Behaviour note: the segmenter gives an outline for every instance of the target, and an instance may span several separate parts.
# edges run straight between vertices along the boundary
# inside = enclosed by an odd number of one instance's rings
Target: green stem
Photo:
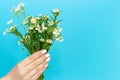
[[[44,80],[44,75],[43,74],[37,79],[40,80]]]

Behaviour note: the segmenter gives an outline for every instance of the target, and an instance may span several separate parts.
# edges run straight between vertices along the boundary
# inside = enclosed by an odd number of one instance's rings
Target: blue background
[[[39,15],[37,14],[42,13],[51,14],[50,11],[55,8],[59,8],[62,12],[61,16],[58,18],[63,20],[60,26],[63,28],[63,32],[64,42],[62,43],[54,43],[53,48],[50,52],[51,56],[51,61],[49,65],[50,67],[45,73],[45,80],[120,80],[120,0],[28,0],[4,0],[0,1],[0,2],[0,77],[4,76],[8,72],[19,62],[23,59],[24,59],[27,54],[27,52],[22,53],[24,52],[21,51],[21,47],[17,45],[17,41],[18,39],[12,35],[9,35],[3,36],[3,32],[8,26],[6,23],[10,18],[11,15],[10,10],[13,6],[15,6],[19,4],[19,2],[24,2],[25,4],[25,8],[28,14],[35,15]]]

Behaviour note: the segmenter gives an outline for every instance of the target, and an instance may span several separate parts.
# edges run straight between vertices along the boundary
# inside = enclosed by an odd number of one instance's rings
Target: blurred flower
[[[41,28],[42,26],[42,32],[45,32],[43,31],[47,30],[47,26],[46,28],[43,22]]]
[[[22,39],[18,41],[18,42],[19,47],[21,43],[22,45],[23,39]]]
[[[10,20],[6,23],[8,24],[12,24],[13,22],[13,20]]]
[[[24,7],[25,4],[21,2],[19,5],[20,7]]]
[[[12,31],[16,30],[15,29],[15,26],[11,26],[9,30]]]
[[[41,18],[37,17],[36,16],[36,20],[39,20]]]
[[[41,42],[45,42],[45,40],[44,39],[40,39]]]
[[[40,33],[42,33],[42,30],[40,29],[40,25],[37,24],[35,28],[35,30],[36,30]]]
[[[49,22],[49,24],[47,25],[51,26],[55,23],[53,22]]]
[[[55,8],[54,10],[53,8],[53,13],[59,13],[59,9]]]
[[[21,2],[17,7],[14,7],[10,10],[13,12],[17,15],[21,12],[23,13],[24,11],[24,3]]]
[[[22,44],[20,43],[22,42],[18,41],[18,45]]]
[[[32,30],[35,28],[33,26],[28,26],[30,27],[27,29]]]
[[[49,19],[49,18],[46,14],[44,17],[45,19]]]
[[[42,14],[37,15],[40,17],[44,15]]]
[[[30,36],[28,35],[25,36],[26,39],[30,39]]]
[[[14,12],[16,13],[20,12],[20,7],[17,7]]]
[[[62,28],[58,27],[57,28],[59,32],[62,32]]]
[[[52,43],[52,40],[51,39],[47,39],[46,42],[48,43]]]
[[[3,33],[3,35],[6,35],[9,31],[9,29],[6,29]]]
[[[62,30],[62,28],[54,28],[53,33],[55,35],[59,35]]]
[[[36,23],[36,19],[34,18],[32,18],[31,21],[31,23],[35,24]]]

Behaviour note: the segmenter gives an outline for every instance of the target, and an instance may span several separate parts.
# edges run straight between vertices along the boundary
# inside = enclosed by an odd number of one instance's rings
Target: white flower
[[[12,24],[13,22],[13,20],[10,20],[6,23],[8,24]]]
[[[43,17],[46,19],[50,18],[46,15]]]
[[[43,22],[41,26],[44,27],[45,27],[45,24]]]
[[[31,38],[30,37],[29,35],[26,35],[22,37],[27,40]],[[22,39],[21,41],[23,41]]]
[[[6,35],[9,31],[9,29],[6,29],[3,33],[3,35]]]
[[[6,35],[8,33],[4,31],[3,34],[4,35]]]
[[[37,15],[40,17],[44,15],[42,14]]]
[[[42,28],[42,32],[43,31],[47,30],[47,27],[43,26]]]
[[[41,18],[37,17],[35,18],[39,20]]]
[[[63,42],[65,40],[62,38],[58,41]]]
[[[61,30],[60,28],[58,29],[59,28],[54,28],[53,33],[55,36],[59,35]]]
[[[25,38],[25,36],[22,37]]]
[[[65,40],[61,37],[57,37],[59,38],[55,38],[55,41],[58,41],[63,42]]]
[[[62,42],[63,40],[62,36],[61,35],[62,28],[58,27],[56,28],[54,28],[53,33],[53,38],[55,41],[59,41]]]
[[[63,42],[64,40],[61,36],[59,39],[60,42]]]
[[[51,39],[47,39],[46,42],[48,43],[52,43],[52,40]]]
[[[36,30],[40,29],[40,25],[39,27],[38,23],[35,27]]]
[[[55,13],[59,13],[59,9],[56,8],[52,11]]]
[[[17,7],[14,12],[16,13],[20,12],[20,9],[22,8],[18,7]]]
[[[36,24],[38,25],[35,27],[35,31],[36,30],[40,33],[42,33],[42,30],[40,29],[40,25]]]
[[[62,32],[62,28],[58,27],[58,31],[61,32]]]
[[[12,28],[11,26],[9,30],[11,31],[15,30],[15,26],[12,26]]]
[[[21,42],[22,41],[18,41],[18,45],[20,46]]]
[[[29,26],[29,30],[33,30],[35,28],[33,26]]]
[[[31,23],[35,24],[36,23],[36,19],[34,18],[32,18],[31,21]]]
[[[30,39],[30,36],[28,35],[25,36],[26,39]]]
[[[53,22],[49,22],[49,24],[47,25],[51,26],[55,23]]]
[[[43,32],[49,28],[45,27],[44,23],[43,22],[41,28],[42,26],[42,32]]]
[[[60,34],[61,33],[55,32],[52,33],[56,36]]]
[[[40,30],[37,31],[40,33],[42,33],[42,31]]]
[[[55,27],[53,31],[54,37],[55,37],[59,36],[61,31],[62,31],[62,28],[58,27],[56,29]]]
[[[13,7],[13,9],[15,13],[19,13],[22,7],[24,7],[24,3],[21,2],[15,9],[15,11]]]
[[[12,8],[11,8],[10,12],[14,12],[15,8],[15,6]]]
[[[41,42],[45,42],[45,40],[44,39],[40,39]]]
[[[24,7],[25,4],[21,2],[19,5],[20,7]]]

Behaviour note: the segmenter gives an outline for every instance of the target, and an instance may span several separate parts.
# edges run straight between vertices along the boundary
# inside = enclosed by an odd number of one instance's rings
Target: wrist
[[[11,80],[7,78],[9,77],[5,76],[4,77],[0,79],[1,80]]]

